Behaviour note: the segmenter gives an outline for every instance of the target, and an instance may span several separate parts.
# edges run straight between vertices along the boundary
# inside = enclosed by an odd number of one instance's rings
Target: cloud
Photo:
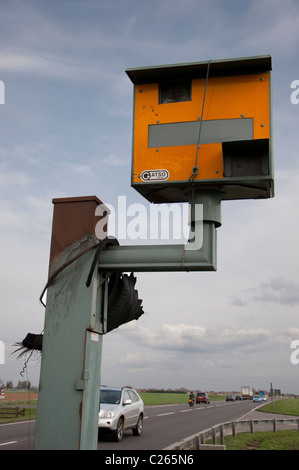
[[[295,327],[273,330],[269,328],[239,328],[228,325],[204,327],[194,324],[189,325],[182,323],[164,324],[157,328],[143,326],[141,320],[124,325],[108,335],[104,340],[103,369],[104,383],[113,381],[124,382],[130,381],[135,386],[145,387],[152,386],[162,386],[172,387],[183,386],[198,389],[206,389],[227,390],[236,389],[246,382],[255,387],[267,388],[271,380],[277,385],[283,381],[282,388],[288,387],[287,383],[296,371],[290,361],[292,340],[299,339],[299,328]],[[122,354],[114,354],[116,347],[115,342],[122,345]]]
[[[95,178],[95,173],[89,165],[83,164],[74,164],[72,168],[74,172],[75,172],[82,176],[89,178]]]
[[[297,371],[290,361],[290,356],[292,352],[291,343],[299,337],[299,329],[295,327],[274,331],[269,328],[239,328],[226,325],[203,328],[195,324],[189,325],[182,323],[164,324],[156,328],[142,326],[141,320],[123,326],[111,333],[104,341],[103,368],[103,383],[127,383],[128,381],[138,387],[146,387],[161,386],[173,388],[182,386],[199,390],[238,390],[241,385],[247,383],[256,388],[268,388],[271,380],[275,383],[278,388],[288,389],[288,383]],[[115,342],[122,345],[122,355],[114,354],[116,347]]]
[[[282,7],[280,0],[254,0],[247,3],[246,12],[242,4],[243,15],[239,25],[240,31],[240,39],[239,44],[244,48],[254,50],[259,50],[261,46],[261,37],[263,37],[263,48],[267,50],[272,50],[290,53],[294,51],[298,45],[299,38],[298,29],[299,12],[297,0],[287,0]],[[242,29],[252,27],[252,33],[249,35],[242,34]],[[234,32],[238,25],[235,25]],[[280,40],[283,36],[284,40]]]
[[[210,356],[218,356],[225,351],[238,349],[238,351],[259,348],[264,348],[265,344],[272,336],[271,331],[263,328],[248,329],[232,328],[225,327],[221,328],[217,327],[211,327],[207,328],[196,325],[187,325],[182,323],[176,324],[164,324],[159,329],[147,328],[136,323],[132,323],[119,329],[119,333],[125,335],[129,332],[129,338],[139,345],[150,349],[164,351],[175,351],[179,353],[198,353]]]
[[[65,57],[58,58],[56,55],[52,57],[49,53],[41,57],[37,52],[23,51],[22,53],[16,52],[9,52],[5,51],[0,54],[0,68],[4,71],[14,73],[34,75],[66,80],[69,81],[77,81],[94,82],[99,80],[107,82],[116,82],[117,84],[121,83],[118,75],[113,73],[98,69],[96,66],[79,66],[74,62],[73,64],[69,58],[69,63],[65,62]],[[113,89],[116,90],[119,88],[115,85]]]
[[[239,298],[235,298],[231,301],[231,305],[233,305],[239,307],[245,306],[247,305],[247,301],[244,300]]]
[[[277,341],[282,344],[287,345],[289,348],[293,340],[299,340],[299,328],[295,327],[290,327],[281,331],[277,336]]]
[[[256,287],[249,288],[242,298],[236,297],[231,301],[231,305],[239,307],[246,306],[250,302],[273,303],[288,306],[299,305],[299,283],[288,279],[284,277],[275,277],[261,283]]]
[[[101,159],[102,162],[108,165],[113,167],[126,166],[128,163],[128,158],[125,158],[121,157],[115,153],[109,153],[108,155]]]
[[[1,175],[0,184],[0,190],[4,189],[5,190],[10,187],[24,187],[29,185],[31,180],[29,175],[28,172],[21,170],[7,170],[3,169],[3,165],[1,165],[0,170]]]

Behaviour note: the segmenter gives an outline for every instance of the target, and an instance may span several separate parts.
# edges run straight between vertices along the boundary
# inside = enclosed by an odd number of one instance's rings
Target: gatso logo
[[[168,179],[169,177],[169,173],[167,170],[163,169],[164,170],[147,170],[143,171],[140,177],[144,182],[153,181],[164,181]]]

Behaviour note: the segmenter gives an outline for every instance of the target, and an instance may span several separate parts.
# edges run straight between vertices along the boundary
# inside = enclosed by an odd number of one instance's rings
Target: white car
[[[262,399],[260,395],[254,395],[253,399],[253,403],[256,402],[262,402]]]
[[[98,424],[99,432],[104,431],[108,431],[113,433],[114,440],[118,442],[122,439],[124,430],[132,429],[133,435],[140,436],[143,429],[144,404],[137,391],[127,387],[118,388],[112,387],[100,387],[100,404]]]

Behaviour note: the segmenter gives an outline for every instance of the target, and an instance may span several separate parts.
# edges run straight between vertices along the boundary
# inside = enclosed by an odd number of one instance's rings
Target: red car
[[[204,403],[209,404],[210,404],[210,400],[208,394],[206,393],[198,392],[196,395],[196,404]]]

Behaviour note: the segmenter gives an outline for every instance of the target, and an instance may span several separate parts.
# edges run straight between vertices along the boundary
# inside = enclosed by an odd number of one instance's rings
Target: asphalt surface
[[[229,420],[222,422],[218,422],[216,426],[226,422],[235,421],[236,425],[236,433],[247,432],[268,431],[281,430],[299,430],[299,416],[283,415],[272,413],[265,413],[258,410],[264,405],[255,406],[253,410],[250,411],[246,414],[235,420]],[[194,447],[194,437],[199,434],[197,433],[186,437],[182,440],[173,444],[166,449],[172,450],[181,446],[184,440],[184,445],[180,448],[184,449],[188,449],[191,442],[191,447]],[[232,435],[232,428],[230,426],[224,428],[224,435]],[[286,422],[289,418],[292,422]],[[208,430],[210,427],[204,430],[204,431]],[[218,444],[219,442],[219,435],[218,437]]]
[[[169,405],[149,406],[145,407],[144,431],[140,437],[132,436],[132,431],[127,431],[120,443],[113,442],[109,437],[105,438],[104,436],[99,440],[98,450],[162,450],[179,441],[193,434],[222,422],[238,419],[257,406],[252,401],[236,402],[214,401],[209,405],[201,404],[190,408],[188,404],[184,405]]]
[[[256,410],[257,406],[251,401],[237,402],[213,402],[209,405],[196,405],[191,408],[187,405],[145,406],[144,430],[140,437],[133,436],[131,431],[126,431],[120,443],[113,442],[109,436],[101,436],[98,445],[98,451],[135,450],[160,450],[165,449],[173,444],[201,431],[221,423],[234,420],[267,419],[282,419],[288,416],[282,415],[261,413]],[[0,425],[0,450],[33,450],[35,421],[28,422],[5,424]],[[279,424],[278,429],[284,428],[293,429],[298,429],[298,424],[284,425]],[[254,430],[265,430],[263,425],[257,425]],[[238,427],[238,432],[244,430]]]

